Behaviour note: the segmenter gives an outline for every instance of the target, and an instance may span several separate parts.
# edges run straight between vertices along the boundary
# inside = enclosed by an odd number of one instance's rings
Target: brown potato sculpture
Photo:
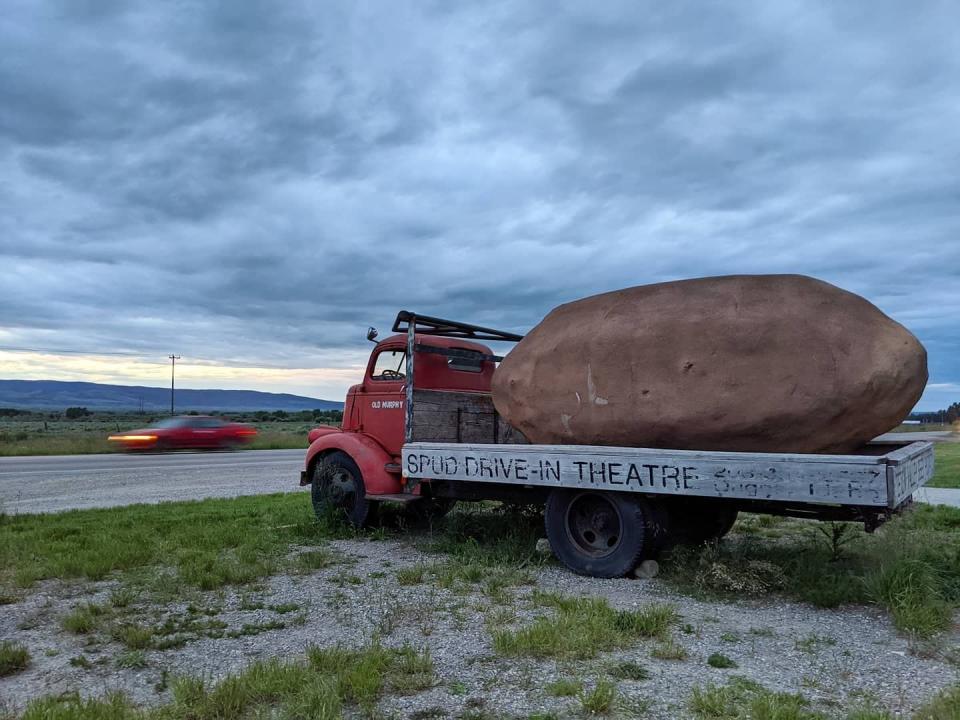
[[[926,350],[912,334],[865,299],[821,281],[798,275],[746,275],[696,279],[635,287],[586,298],[557,307],[512,350],[493,375],[493,401],[498,412],[533,443],[595,445],[766,452],[848,453],[901,422],[917,402],[927,382]]]

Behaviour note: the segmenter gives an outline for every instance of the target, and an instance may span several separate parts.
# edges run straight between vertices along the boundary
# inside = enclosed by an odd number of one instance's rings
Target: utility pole
[[[174,384],[175,362],[182,356],[177,356],[172,354],[167,357],[171,360],[171,386],[170,409],[170,414],[173,415],[174,413],[174,393],[175,391]]]

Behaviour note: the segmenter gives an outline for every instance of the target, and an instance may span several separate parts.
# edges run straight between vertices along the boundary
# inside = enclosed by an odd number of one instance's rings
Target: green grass
[[[809,701],[800,694],[776,692],[767,689],[755,682],[741,676],[733,676],[727,685],[706,684],[693,689],[688,705],[696,720],[827,720],[831,718],[844,718],[848,720],[893,720],[893,715],[888,711],[871,707],[848,708],[843,715],[821,712],[811,708]],[[913,720],[957,720],[960,716],[960,683],[946,689],[926,703],[911,716]]]
[[[111,694],[99,699],[84,699],[76,695],[41,698],[30,702],[22,720],[216,720],[239,717],[275,717],[337,720],[357,707],[367,716],[372,715],[377,700],[386,693],[409,694],[420,692],[434,684],[434,672],[429,653],[406,646],[394,649],[373,644],[360,649],[328,648],[308,648],[306,660],[283,661],[276,659],[259,662],[212,685],[197,677],[178,677],[171,682],[173,702],[150,709],[137,708],[123,694]],[[122,655],[126,667],[140,667],[140,654]]]
[[[545,691],[548,695],[556,697],[572,697],[580,693],[583,687],[583,683],[578,679],[561,678],[546,685]]]
[[[142,650],[128,650],[117,655],[115,659],[115,664],[118,668],[129,669],[141,669],[147,667],[148,664],[145,652]]]
[[[665,637],[669,627],[678,620],[675,608],[664,605],[652,605],[636,611],[614,610],[604,598],[589,598],[569,597],[534,591],[534,599],[541,605],[555,609],[555,615],[537,618],[532,624],[518,630],[494,630],[493,635],[493,646],[496,652],[504,656],[559,657],[582,659],[595,657],[599,652],[628,646],[640,638]]]
[[[944,690],[921,708],[914,716],[914,720],[955,720],[960,717],[960,684],[956,684]]]
[[[0,677],[4,677],[21,671],[27,668],[30,663],[30,655],[27,649],[21,644],[10,641],[0,642]]]
[[[688,655],[686,649],[673,639],[668,638],[658,642],[651,651],[651,656],[657,659],[673,661],[682,661],[687,659]]]
[[[935,459],[935,470],[933,479],[928,483],[928,487],[949,488],[960,488],[960,442],[939,442],[934,445]]]
[[[617,688],[615,684],[608,680],[603,679],[598,681],[594,687],[588,691],[583,689],[579,695],[582,711],[588,715],[602,715],[610,713],[614,708],[617,697]]]
[[[333,534],[330,527],[314,522],[306,498],[301,492],[263,496],[64,512],[53,515],[15,515],[0,522],[0,585],[9,582],[25,588],[39,580],[51,578],[101,580],[116,572],[132,581],[156,574],[144,571],[170,568],[157,579],[157,585],[172,587],[186,585],[205,590],[254,581],[282,569],[292,545],[316,545]]]
[[[75,608],[62,619],[61,624],[64,630],[76,634],[89,634],[98,628],[102,617],[107,613],[104,607],[91,603],[86,603]]]
[[[536,542],[543,534],[543,518],[541,510],[488,503],[471,504],[463,502],[456,510],[434,526],[434,532],[420,546],[426,552],[446,555],[455,563],[464,566],[473,566],[478,573],[483,571],[477,568],[496,566],[536,565],[543,561],[535,551]]]
[[[622,661],[613,665],[608,668],[610,675],[617,679],[621,680],[640,681],[649,678],[649,671],[642,665],[634,661]]]
[[[111,434],[142,428],[160,419],[164,415],[144,416],[129,414],[113,416],[107,413],[99,413],[87,418],[69,420],[62,417],[50,417],[40,414],[30,415],[30,419],[0,418],[0,456],[87,454],[116,452],[117,448],[106,439]],[[301,420],[277,420],[259,421],[249,418],[258,431],[258,435],[241,449],[290,449],[307,447],[307,432],[318,423]]]
[[[799,694],[777,693],[768,690],[754,682],[742,677],[732,677],[728,685],[720,686],[711,684],[693,689],[688,706],[698,720],[821,720],[824,716],[809,709],[809,702]]]
[[[924,639],[947,629],[960,602],[960,509],[920,505],[883,526],[871,536],[857,529],[838,560],[820,532],[810,522],[779,520],[769,529],[761,522],[763,518],[747,517],[739,523],[735,535],[722,543],[695,548],[678,548],[661,563],[662,577],[677,588],[696,596],[728,598],[781,594],[822,607],[834,607],[847,603],[875,603],[889,610],[897,628]],[[763,537],[757,530],[778,532],[777,539]]]
[[[951,431],[955,431],[957,427],[948,423],[928,423],[930,424],[910,425],[902,424],[888,432],[894,432],[898,433],[907,432],[928,432]]]
[[[398,649],[387,648],[374,644],[361,650],[353,650],[341,647],[309,649],[308,655],[312,668],[335,678],[335,684],[339,697],[367,709],[371,708],[375,700],[386,690],[403,695],[411,695],[431,687],[434,683],[434,666],[428,650],[418,650],[406,645]]]
[[[729,669],[738,667],[737,663],[722,653],[712,653],[707,659],[707,664],[712,667],[720,669]]]
[[[420,584],[424,582],[424,578],[427,568],[424,564],[418,564],[410,567],[400,569],[396,573],[397,580],[400,585],[405,586]]]

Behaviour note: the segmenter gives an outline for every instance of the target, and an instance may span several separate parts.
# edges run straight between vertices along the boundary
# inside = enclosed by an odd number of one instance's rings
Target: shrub
[[[30,654],[24,645],[10,641],[3,641],[0,645],[0,677],[8,676],[26,669],[30,663]]]
[[[738,667],[737,663],[728,657],[720,653],[712,653],[707,660],[707,664],[715,668],[725,669]]]
[[[613,708],[617,695],[617,689],[615,684],[608,680],[600,680],[596,684],[590,691],[581,691],[579,697],[583,711],[587,714],[593,715],[609,713]]]

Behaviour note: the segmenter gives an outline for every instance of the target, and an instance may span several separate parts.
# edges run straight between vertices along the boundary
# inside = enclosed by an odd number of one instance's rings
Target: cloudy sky
[[[797,272],[810,274],[864,295],[917,334],[929,350],[931,383],[920,407],[933,410],[960,398],[960,6],[953,2],[568,3],[324,2],[143,2],[6,0],[0,19],[0,349],[0,377],[72,379],[163,385],[168,353],[180,353],[183,386],[256,388],[340,399],[370,349],[363,336],[369,323],[386,330],[400,307],[523,331],[558,303],[600,291],[669,279],[729,273]]]

